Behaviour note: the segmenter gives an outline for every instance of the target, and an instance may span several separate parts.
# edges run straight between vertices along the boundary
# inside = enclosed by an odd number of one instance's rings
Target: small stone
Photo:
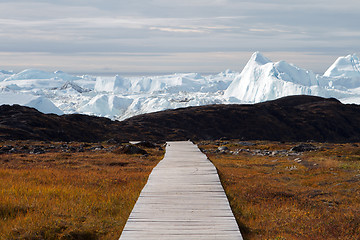
[[[45,153],[45,149],[44,151],[43,149],[39,147],[35,147],[30,153],[33,154],[44,154]]]
[[[224,146],[222,146],[218,147],[218,150],[221,151],[225,151],[229,150],[228,147]]]

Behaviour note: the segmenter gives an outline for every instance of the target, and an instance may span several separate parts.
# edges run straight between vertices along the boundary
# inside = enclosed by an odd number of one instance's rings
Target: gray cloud
[[[279,52],[279,55],[286,56],[285,51],[298,56],[300,65],[305,65],[315,59],[322,59],[327,56],[333,60],[334,55],[343,55],[353,52],[359,52],[360,28],[357,20],[360,4],[357,0],[343,0],[293,1],[277,0],[273,1],[263,0],[244,1],[234,0],[109,0],[59,0],[55,1],[45,0],[3,0],[0,4],[0,52],[9,53],[45,53],[47,62],[37,55],[40,66],[59,64],[56,58],[64,59],[68,56],[68,61],[75,65],[85,57],[101,55],[102,64],[112,65],[113,54],[118,54],[123,59],[124,55],[134,56],[131,61],[134,65],[131,71],[148,71],[152,66],[139,60],[139,54],[150,62],[155,62],[160,69],[162,64],[165,71],[178,71],[180,64],[186,72],[185,64],[176,58],[164,59],[164,54],[168,56],[185,56],[204,61],[197,63],[200,71],[214,71],[213,60],[201,56],[213,56],[218,52],[223,52],[228,54],[217,56],[217,69],[222,70],[234,65],[230,60],[238,59],[237,66],[244,66],[250,52],[258,50],[271,53]],[[323,71],[327,68],[325,61],[322,66],[317,63],[315,71]],[[29,64],[15,54],[24,68]],[[0,55],[0,68],[7,60]],[[196,63],[191,63],[191,69],[196,68]],[[304,54],[310,58],[305,63]],[[79,71],[86,71],[83,65]],[[110,71],[116,71],[115,67]]]

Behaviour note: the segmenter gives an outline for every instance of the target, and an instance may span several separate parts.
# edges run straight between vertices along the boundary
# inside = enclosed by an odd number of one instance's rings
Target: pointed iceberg
[[[252,103],[275,99],[283,96],[305,94],[312,95],[316,94],[316,89],[318,85],[318,82],[314,73],[295,66],[284,61],[273,63],[259,52],[255,52],[251,57],[241,73],[239,74],[229,86],[224,93],[225,98],[238,98],[240,101]]]

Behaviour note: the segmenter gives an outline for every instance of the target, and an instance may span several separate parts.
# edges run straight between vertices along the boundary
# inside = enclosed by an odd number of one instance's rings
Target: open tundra
[[[285,96],[302,94],[336,98],[345,103],[360,103],[360,61],[356,54],[338,58],[322,76],[283,61],[273,62],[257,51],[251,57],[241,73],[228,70],[219,74],[205,76],[195,73],[178,73],[170,75],[156,76],[128,77],[115,76],[111,77],[91,76],[87,75],[75,76],[59,71],[52,73],[31,69],[25,70],[19,73],[0,71],[0,104],[18,104],[33,107],[45,113],[81,113],[112,118],[122,120],[139,114],[183,107],[213,104],[246,103],[256,103],[274,99]]]

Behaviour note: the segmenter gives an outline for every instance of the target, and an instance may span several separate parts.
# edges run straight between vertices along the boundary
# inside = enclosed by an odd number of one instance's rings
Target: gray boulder
[[[290,149],[290,151],[295,152],[301,152],[312,151],[317,149],[317,147],[311,144],[300,144],[296,146],[294,146],[294,147]]]
[[[149,153],[148,152],[138,147],[131,144],[126,144],[116,151],[117,153],[128,154],[140,154],[144,155]]]
[[[222,146],[218,147],[218,150],[221,151],[228,151],[229,150],[228,147],[225,146]]]

